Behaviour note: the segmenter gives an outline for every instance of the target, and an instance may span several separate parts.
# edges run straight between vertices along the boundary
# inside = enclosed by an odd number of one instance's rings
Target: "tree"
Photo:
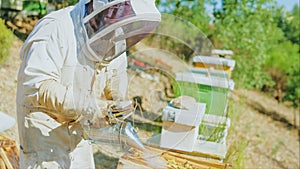
[[[299,11],[299,7],[297,3],[291,12],[282,12],[278,14],[277,18],[278,22],[278,26],[284,33],[286,39],[287,40],[281,43],[289,43],[289,46],[283,46],[279,49],[283,50],[282,53],[288,55],[280,60],[276,59],[277,63],[276,69],[280,69],[284,71],[287,78],[285,88],[286,93],[283,99],[287,101],[291,101],[294,107],[298,107],[300,102],[300,85],[299,87],[300,81],[300,48],[299,46],[300,42],[299,37],[300,39],[299,19],[300,21]],[[273,61],[272,65],[276,65]]]
[[[234,78],[237,86],[244,87],[249,89],[254,88],[260,88],[264,85],[273,85],[270,77],[263,69],[268,53],[273,46],[283,39],[284,35],[281,29],[279,29],[273,15],[275,8],[273,0],[239,0],[241,1],[233,0],[223,0],[223,10],[214,10],[219,12],[215,14],[216,18],[214,21],[215,30],[214,35],[221,45],[216,47],[235,50],[235,54],[234,58],[237,62],[237,67]]]
[[[157,2],[157,6],[158,6],[161,12],[169,13],[188,21],[195,25],[197,27],[206,34],[210,34],[209,21],[210,23],[210,16],[206,13],[205,6],[204,4],[209,1],[205,0],[158,0]]]
[[[281,12],[277,17],[278,23],[278,27],[282,29],[287,40],[288,40],[295,44],[300,44],[300,39],[299,41],[300,35],[300,29],[299,18],[300,20],[299,12],[299,8],[298,4],[296,4],[291,12],[287,12],[285,13]]]

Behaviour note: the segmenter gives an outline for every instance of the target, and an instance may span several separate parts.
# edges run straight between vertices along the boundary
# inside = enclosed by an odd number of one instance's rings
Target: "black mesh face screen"
[[[119,3],[109,7],[97,14],[93,17],[87,22],[86,21],[85,26],[88,36],[88,38],[91,38],[96,34],[107,27],[115,23],[123,20],[130,17],[135,16],[135,13],[132,8],[130,1],[126,1]]]
[[[157,26],[160,23],[156,21],[147,21],[141,20],[143,21],[138,21],[127,24],[118,29],[120,31],[118,35],[115,34],[115,30],[112,31],[106,35],[91,43],[90,46],[94,53],[98,55],[103,56],[105,61],[110,61],[140,41],[153,31]],[[123,41],[126,42],[124,48],[123,48],[116,53],[115,48],[115,44],[116,44]]]
[[[83,19],[84,23],[83,23],[85,31],[87,43],[87,48],[92,55],[104,61],[110,61],[114,59],[120,55],[128,49],[140,41],[153,31],[156,28],[160,21],[160,17],[159,13],[156,8],[149,5],[148,1],[140,1],[120,0],[109,3],[97,9]]]

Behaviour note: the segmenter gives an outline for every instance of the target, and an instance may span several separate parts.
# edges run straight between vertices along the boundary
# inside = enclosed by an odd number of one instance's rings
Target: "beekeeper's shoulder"
[[[67,27],[73,26],[70,16],[70,7],[56,11],[52,12],[41,19],[40,19],[27,39],[29,41],[34,41],[47,40],[52,37],[59,39],[64,39],[64,37],[60,37],[65,35]]]
[[[60,44],[64,44],[66,39],[70,38],[70,36],[72,36],[70,29],[73,30],[73,24],[70,16],[70,12],[72,7],[68,7],[57,11],[55,11],[45,16],[38,21],[33,30],[27,38],[24,44],[20,53],[20,57],[22,60],[25,55],[24,55],[28,50],[34,42],[39,42],[53,40],[57,42],[54,42]]]

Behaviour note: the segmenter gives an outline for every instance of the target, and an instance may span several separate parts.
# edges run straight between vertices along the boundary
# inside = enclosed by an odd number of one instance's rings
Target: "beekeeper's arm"
[[[108,65],[107,70],[109,74],[107,79],[105,89],[104,87],[104,92],[106,99],[111,100],[119,101],[125,99],[125,97],[127,90],[128,85],[127,66],[127,57],[125,51],[123,54],[114,60]]]
[[[106,84],[104,90],[104,95],[107,101],[103,101],[99,104],[103,113],[106,115],[107,112],[112,111],[115,117],[120,118],[122,118],[126,116],[132,112],[132,102],[125,99],[128,85],[127,66],[127,60],[126,53],[123,53],[123,54],[111,62],[107,68],[107,70],[108,76],[106,80]],[[114,119],[110,119],[109,121],[113,123],[114,123]]]
[[[61,121],[76,119],[78,115],[78,111],[74,109],[72,89],[70,86],[65,86],[60,83],[61,79],[61,69],[65,60],[66,53],[68,49],[68,45],[62,36],[64,34],[59,27],[59,22],[49,19],[45,20],[42,20],[36,27],[31,35],[27,40],[21,51],[21,57],[23,60],[24,72],[20,72],[24,88],[24,96],[17,96],[19,97],[23,97],[26,105],[23,106],[40,110],[49,113],[49,115],[57,117]]]

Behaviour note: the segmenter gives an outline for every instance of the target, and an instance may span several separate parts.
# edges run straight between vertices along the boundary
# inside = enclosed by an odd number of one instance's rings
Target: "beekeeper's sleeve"
[[[111,62],[108,67],[108,72],[110,72],[110,78],[109,76],[106,82],[106,86],[104,89],[104,93],[106,97],[106,99],[111,100],[124,100],[127,91],[128,85],[127,66],[128,66],[126,53],[124,52],[123,54]]]
[[[21,58],[25,64],[22,65],[24,71],[19,73],[21,75],[24,94],[23,99],[26,107],[39,109],[49,113],[51,115],[66,120],[76,118],[77,114],[75,113],[71,87],[62,85],[61,82],[61,69],[64,63],[66,54],[68,50],[68,46],[63,39],[64,32],[62,30],[56,20],[46,19],[39,22],[23,46],[21,53]]]

